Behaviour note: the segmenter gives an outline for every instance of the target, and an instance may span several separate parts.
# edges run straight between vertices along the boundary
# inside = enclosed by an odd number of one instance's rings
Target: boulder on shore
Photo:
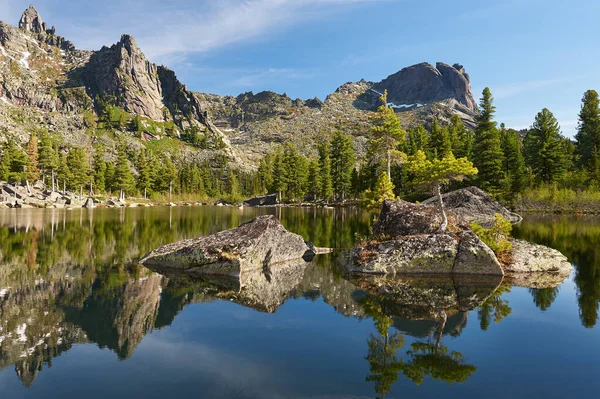
[[[378,221],[374,225],[373,232],[375,236],[383,236],[393,238],[418,234],[430,234],[436,232],[442,222],[441,216],[437,208],[416,204],[401,200],[384,200]]]
[[[220,232],[209,236],[186,240],[166,245],[155,250],[146,255],[141,261],[144,266],[157,270],[178,270],[190,273],[239,276],[241,272],[253,270],[266,270],[272,266],[289,261],[304,259],[311,259],[315,254],[314,247],[309,246],[301,236],[287,231],[278,219],[272,215],[261,216],[234,229]]]
[[[522,216],[512,212],[498,202],[485,192],[477,187],[469,187],[447,193],[442,195],[445,208],[452,214],[469,224],[473,221],[483,225],[488,225],[494,221],[494,215],[497,213],[509,221],[514,224],[522,221]],[[423,205],[437,206],[438,197],[432,197],[422,202]]]

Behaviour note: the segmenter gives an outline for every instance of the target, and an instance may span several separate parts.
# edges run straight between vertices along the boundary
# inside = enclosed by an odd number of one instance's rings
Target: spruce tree
[[[57,182],[59,190],[64,189],[68,184],[70,188],[71,180],[71,172],[67,164],[67,152],[63,152],[58,155],[57,176]]]
[[[321,200],[327,201],[331,200],[333,196],[333,190],[331,172],[331,156],[330,147],[328,142],[323,142],[318,145],[319,159],[320,181],[320,191],[319,195]]]
[[[10,168],[11,168],[12,156],[11,149],[9,146],[9,142],[3,144],[0,153],[1,153],[0,164],[0,181],[4,181],[9,180]]]
[[[568,165],[568,161],[563,144],[563,137],[560,132],[560,127],[557,120],[549,110],[544,108],[536,117],[531,129],[528,132],[525,139],[525,151],[527,162],[531,167],[535,176],[543,183],[550,183],[555,182],[566,172]]]
[[[165,156],[162,160],[159,174],[160,186],[162,192],[169,192],[170,199],[172,195],[173,186],[175,182],[177,175],[175,166],[173,162],[169,157]]]
[[[386,199],[396,199],[393,191],[395,187],[394,186],[391,180],[386,173],[382,171],[372,191],[370,188],[366,190],[361,200],[361,205],[367,208],[372,209],[379,207]]]
[[[600,101],[598,93],[594,90],[589,90],[584,93],[582,100],[582,107],[579,116],[579,120],[578,131],[576,135],[576,146],[579,157],[579,165],[593,173],[597,167],[595,160],[600,158],[600,153],[598,152],[600,148]]]
[[[35,133],[31,133],[30,138],[27,145],[27,167],[26,165],[27,173],[27,181],[33,182],[40,179],[39,160],[38,145],[38,141]]]
[[[437,118],[433,122],[431,127],[429,139],[429,152],[434,159],[441,159],[448,155],[452,152],[452,144],[450,138],[449,133],[447,128],[439,125]]]
[[[504,178],[504,174],[502,169],[503,157],[501,146],[500,134],[493,119],[495,108],[493,104],[493,98],[490,89],[486,87],[483,91],[480,103],[480,113],[477,118],[477,127],[475,132],[474,149],[474,153],[473,157],[475,166],[479,170],[478,179],[481,188],[497,193],[501,189]]]
[[[344,200],[346,196],[350,191],[352,170],[356,161],[356,157],[353,146],[352,140],[349,136],[344,134],[340,131],[336,131],[331,141],[331,176],[333,191],[337,200]]]

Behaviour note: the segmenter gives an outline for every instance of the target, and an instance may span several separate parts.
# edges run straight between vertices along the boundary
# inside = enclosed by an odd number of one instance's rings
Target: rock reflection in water
[[[462,353],[451,350],[441,342],[444,334],[458,335],[466,325],[468,312],[482,305],[494,294],[501,284],[502,278],[460,277],[451,278],[392,278],[380,277],[358,278],[353,281],[368,293],[361,301],[366,314],[372,318],[378,334],[371,334],[367,341],[368,352],[365,358],[370,364],[370,372],[365,379],[374,383],[375,392],[382,398],[391,391],[392,386],[401,374],[420,385],[427,376],[450,383],[466,381],[476,370],[475,366],[467,363]],[[410,344],[403,357],[398,353],[405,344],[404,336],[401,332],[423,339]],[[392,324],[398,330],[394,332],[390,331]]]

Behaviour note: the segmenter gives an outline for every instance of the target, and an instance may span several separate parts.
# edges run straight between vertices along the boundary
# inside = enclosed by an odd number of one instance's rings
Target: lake
[[[526,288],[495,281],[403,278],[392,281],[346,279],[336,268],[336,254],[319,256],[313,262],[267,276],[259,275],[243,287],[234,279],[165,277],[137,265],[137,259],[162,244],[232,228],[261,214],[276,214],[287,228],[322,247],[349,248],[358,237],[367,235],[374,215],[353,209],[187,207],[77,210],[0,209],[0,398],[105,397],[301,398],[514,397],[597,397],[600,387],[600,328],[597,324],[600,295],[600,218],[585,217],[526,216],[524,222],[514,228],[514,236],[561,250],[574,265],[575,271],[557,287]],[[375,294],[373,284],[389,284],[389,294]]]

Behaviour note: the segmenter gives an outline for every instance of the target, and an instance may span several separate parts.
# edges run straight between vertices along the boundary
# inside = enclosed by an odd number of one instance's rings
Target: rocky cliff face
[[[45,129],[58,134],[69,145],[90,146],[90,135],[83,118],[85,112],[97,111],[96,96],[128,112],[156,122],[175,123],[178,129],[175,136],[191,131],[205,135],[213,144],[208,151],[186,146],[180,147],[185,158],[203,159],[223,155],[241,166],[253,166],[265,154],[283,142],[294,141],[302,152],[309,154],[315,151],[314,143],[329,131],[342,130],[354,136],[356,150],[361,154],[370,131],[370,116],[376,107],[379,94],[388,89],[388,98],[405,128],[420,124],[428,125],[436,118],[444,122],[457,112],[468,126],[473,126],[477,108],[471,94],[469,76],[462,66],[439,63],[434,66],[424,63],[405,68],[378,83],[363,81],[345,83],[323,101],[318,99],[302,100],[271,92],[245,93],[236,96],[222,96],[191,92],[177,78],[173,71],[150,62],[131,36],[124,34],[117,43],[94,52],[76,50],[72,43],[57,35],[53,26],[50,30],[32,5],[23,14],[17,28],[0,21],[0,142],[9,134],[24,145],[31,131]],[[130,144],[137,142],[132,133],[124,131]],[[111,148],[114,143],[104,136],[104,147]]]

